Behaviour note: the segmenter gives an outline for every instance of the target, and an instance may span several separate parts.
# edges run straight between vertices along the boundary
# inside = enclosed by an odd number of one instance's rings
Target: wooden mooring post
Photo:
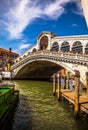
[[[66,89],[66,75],[64,75],[64,89]]]
[[[80,75],[79,71],[75,70],[74,80],[75,86],[75,97],[74,110],[74,116],[77,120],[79,117],[79,94],[80,80]]]
[[[61,73],[58,73],[57,76],[57,98],[60,102],[61,98]]]
[[[54,74],[53,77],[53,94],[55,97],[56,93],[56,74]]]
[[[70,86],[69,82],[70,76],[70,72],[68,72],[67,76],[68,88],[69,90]]]
[[[86,83],[87,93],[87,97],[88,95],[88,72],[86,72]]]

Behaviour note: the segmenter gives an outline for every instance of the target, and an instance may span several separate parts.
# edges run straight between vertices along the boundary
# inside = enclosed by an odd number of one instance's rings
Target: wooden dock
[[[63,97],[64,98],[74,105],[75,105],[76,99],[76,92],[72,91],[69,89],[61,89],[61,93],[60,91],[61,97]],[[79,100],[80,110],[81,111],[87,114],[88,114],[88,96],[84,95],[83,96],[79,96]],[[58,91],[59,90],[56,90],[56,94]]]
[[[63,89],[61,88],[60,73],[57,77],[57,84],[55,84],[56,79],[55,78],[54,76],[53,85],[53,91],[54,95],[56,95],[59,101],[60,100],[62,99],[60,98],[64,98],[74,105],[74,116],[77,117],[78,117],[78,116],[81,111],[87,114],[88,114],[88,90],[87,93],[85,95],[79,94],[80,93],[79,90],[80,80],[80,76],[78,72],[78,70],[75,75],[75,90],[73,91],[69,89]]]
[[[80,108],[82,112],[83,112],[87,114],[88,114],[88,103],[83,103],[85,104],[81,104]]]

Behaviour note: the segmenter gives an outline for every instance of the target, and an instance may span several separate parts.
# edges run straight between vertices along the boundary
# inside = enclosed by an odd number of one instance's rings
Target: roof
[[[41,33],[40,34],[37,38],[38,39],[44,34],[48,34],[52,36],[50,37],[54,37],[57,36],[57,35],[51,32],[45,31],[44,31]]]
[[[10,51],[10,50],[5,50],[7,49],[0,48],[0,51],[9,53]],[[11,51],[11,54],[12,53],[18,55],[19,55],[19,54]]]

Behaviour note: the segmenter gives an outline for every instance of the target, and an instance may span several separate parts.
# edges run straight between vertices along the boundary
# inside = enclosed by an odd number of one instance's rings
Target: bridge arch
[[[37,51],[35,47],[32,51],[33,53]]]
[[[74,41],[72,48],[72,52],[77,53],[83,53],[83,46],[81,42],[80,41],[76,41],[75,43]]]
[[[39,42],[39,50],[44,50],[48,48],[48,43],[49,41],[48,36],[44,35],[45,36],[42,36]]]
[[[51,51],[57,51],[55,52],[59,51],[59,46],[58,42],[55,42],[52,44]]]
[[[70,46],[68,42],[66,41],[64,41],[61,45],[61,51],[63,52],[67,51],[66,52],[70,51]]]
[[[65,69],[70,72],[74,75],[74,70],[79,70],[80,74],[80,78],[81,82],[85,85],[83,86],[86,86],[86,78],[85,74],[88,70],[88,62],[87,64],[88,59],[86,55],[83,55],[71,53],[53,52],[49,51],[51,52],[45,51],[41,51],[37,53],[32,53],[29,55],[28,55],[22,59],[21,59],[13,65],[12,64],[11,69],[13,77],[14,78],[19,72],[21,75],[22,70],[21,72],[22,68],[27,68],[29,64],[33,63],[36,62],[34,63],[41,62],[47,62],[46,66],[47,65],[50,63],[58,66]],[[51,68],[49,67],[43,72],[48,72],[48,68]],[[26,72],[28,72],[29,69],[30,71],[30,65],[29,68]],[[36,68],[36,63],[35,66]],[[41,71],[40,74],[42,73]],[[54,70],[53,68],[52,70]]]
[[[50,78],[52,75],[52,74],[57,72],[58,71],[62,69],[66,69],[67,71],[72,73],[74,76],[74,70],[72,70],[72,68],[68,66],[68,63],[67,65],[62,61],[58,61],[60,62],[53,60],[55,59],[36,59],[29,61],[27,63],[20,65],[22,66],[18,68],[15,73],[15,78],[26,78],[24,77],[21,77],[21,74],[23,74],[23,76],[25,76],[26,73],[27,75],[26,79],[27,77],[28,79],[28,72],[29,74],[30,72],[29,77],[32,78],[34,74],[35,79],[36,73],[38,77],[39,74],[41,79],[42,76],[43,78],[43,72],[44,72],[45,75],[46,73],[46,78],[48,74],[48,76],[51,76],[47,78]],[[43,68],[44,69],[42,69],[40,65],[42,64]],[[34,70],[37,70],[37,72],[34,72]],[[42,71],[40,70],[45,70],[43,71]],[[39,73],[38,71],[39,68]],[[32,66],[33,64],[33,68]],[[37,65],[39,66],[36,66]],[[24,73],[25,71],[25,74]]]
[[[87,42],[85,49],[85,54],[88,54],[88,44]]]

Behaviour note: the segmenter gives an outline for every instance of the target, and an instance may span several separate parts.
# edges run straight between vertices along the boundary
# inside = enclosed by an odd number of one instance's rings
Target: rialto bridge
[[[15,78],[19,79],[23,79],[32,78],[30,79],[37,78],[49,78],[56,72],[63,69],[67,71],[65,72],[72,74],[70,75],[74,75],[74,71],[77,70],[80,72],[80,78],[81,82],[85,87],[86,85],[86,73],[88,70],[88,35],[74,36],[58,36],[50,32],[42,32],[37,38],[37,44],[31,48],[23,54],[18,57],[18,58],[14,60],[14,64],[11,66],[12,76]]]

